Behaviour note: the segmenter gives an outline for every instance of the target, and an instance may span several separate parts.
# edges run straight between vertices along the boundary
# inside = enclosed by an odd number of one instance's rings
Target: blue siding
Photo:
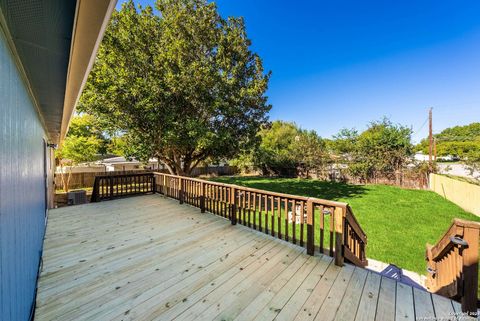
[[[0,321],[17,321],[28,320],[34,297],[38,265],[41,251],[45,227],[45,190],[44,167],[44,141],[45,133],[28,92],[17,68],[3,33],[0,28]]]

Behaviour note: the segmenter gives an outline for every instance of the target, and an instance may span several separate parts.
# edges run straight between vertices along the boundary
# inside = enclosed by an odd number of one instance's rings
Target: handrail
[[[427,278],[427,288],[431,291],[447,297],[461,301],[463,312],[477,313],[478,281],[478,258],[480,227],[480,223],[458,219],[454,219],[450,227],[438,242],[433,246],[427,243],[426,250],[427,270],[429,274]]]
[[[202,212],[208,211],[231,220],[232,224],[239,223],[260,231],[301,246],[305,246],[308,254],[313,255],[316,250],[323,254],[328,245],[330,256],[334,256],[336,265],[343,265],[344,258],[353,263],[360,266],[367,266],[367,261],[365,253],[367,238],[347,203],[333,201],[268,191],[231,184],[221,183],[187,177],[155,172],[157,186],[156,191],[164,195],[200,208]]]
[[[364,231],[361,227],[359,223],[354,215],[352,210],[350,206],[348,204],[347,206],[347,217],[351,223],[352,227],[361,239],[365,242],[367,241],[367,237],[365,232]]]
[[[265,193],[266,192],[272,195],[280,197],[293,197],[297,199],[306,201],[310,199],[315,202],[320,203],[331,206],[338,207],[344,207],[348,206],[348,203],[322,199],[318,198],[301,196],[297,195],[269,191],[243,186],[232,184],[209,181],[201,179],[183,176],[155,172],[153,174],[166,176],[176,178],[180,177],[184,179],[187,179],[191,181],[202,182],[207,182],[212,185],[223,186],[228,187],[232,187],[253,192],[261,192]]]
[[[156,184],[155,183],[155,175],[152,173],[134,173],[130,174],[110,175],[95,176],[95,179],[91,198],[91,202],[97,202],[102,200],[111,199],[133,195],[151,193],[155,193]]]

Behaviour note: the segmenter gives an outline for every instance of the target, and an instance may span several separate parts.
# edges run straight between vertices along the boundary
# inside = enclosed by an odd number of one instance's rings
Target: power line
[[[415,136],[419,134],[420,134],[420,132],[426,124],[428,121],[429,119],[428,115],[424,122],[420,127],[418,130],[414,131],[413,130],[414,136]]]

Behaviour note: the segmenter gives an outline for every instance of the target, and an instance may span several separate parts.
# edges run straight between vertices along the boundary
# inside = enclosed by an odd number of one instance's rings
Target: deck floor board
[[[458,305],[403,284],[396,285],[395,281],[383,279],[376,273],[349,265],[342,268],[335,266],[331,257],[322,255],[308,256],[303,248],[240,225],[232,226],[228,220],[209,213],[202,214],[198,209],[158,195],[149,195],[50,210],[43,254],[43,264],[39,282],[35,317],[36,321],[71,320],[292,320],[377,320],[396,317],[412,319],[437,313],[443,317],[448,316]]]

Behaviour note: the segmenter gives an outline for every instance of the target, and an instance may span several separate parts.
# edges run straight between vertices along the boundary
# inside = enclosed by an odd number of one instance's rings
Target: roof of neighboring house
[[[139,164],[142,163],[134,158],[133,158],[130,160],[129,160],[124,157],[112,157],[114,158],[109,158],[99,161],[99,163],[104,164]],[[148,162],[156,162],[157,160],[153,158],[148,160],[150,161]]]
[[[58,143],[66,133],[70,119],[93,63],[106,26],[115,7],[116,0],[42,0],[18,1],[0,0],[0,26],[6,33],[15,58],[43,122],[46,130],[52,143]]]
[[[103,164],[119,164],[130,163],[134,163],[139,164],[140,162],[135,159],[128,160],[124,157],[112,157],[114,158],[109,158],[101,160],[100,163]]]

